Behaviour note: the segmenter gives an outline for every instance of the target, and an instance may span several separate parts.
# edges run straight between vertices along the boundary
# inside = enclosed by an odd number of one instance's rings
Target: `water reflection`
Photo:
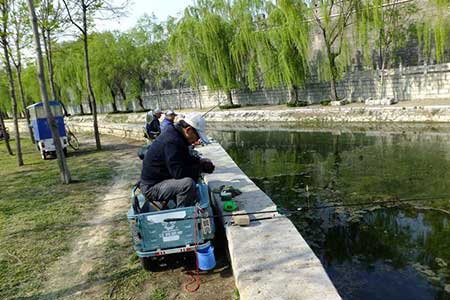
[[[291,129],[245,130],[229,130],[225,127],[214,132],[214,138],[220,141],[240,167],[280,206],[290,208],[301,206],[315,206],[329,203],[338,204],[373,201],[374,205],[361,207],[341,207],[307,211],[301,215],[290,216],[299,230],[322,261],[329,275],[344,299],[450,299],[450,235],[449,216],[441,211],[449,209],[450,189],[450,128],[412,130],[406,127],[393,130],[345,130]],[[443,200],[399,205],[378,205],[375,201],[388,199],[429,197],[447,195]]]

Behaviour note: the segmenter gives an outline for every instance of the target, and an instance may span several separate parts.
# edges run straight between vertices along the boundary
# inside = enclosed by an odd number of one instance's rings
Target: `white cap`
[[[157,108],[154,110],[153,109],[153,114],[155,114],[162,113],[161,109]]]
[[[166,115],[172,115],[177,116],[177,114],[172,110],[167,110],[165,114]]]
[[[206,135],[206,121],[204,117],[200,114],[196,113],[191,113],[193,114],[188,114],[184,119],[184,121],[196,130],[201,140],[204,144],[209,144],[210,142]]]

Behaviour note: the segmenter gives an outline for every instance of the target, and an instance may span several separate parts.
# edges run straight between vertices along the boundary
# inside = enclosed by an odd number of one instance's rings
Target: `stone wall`
[[[339,97],[346,98],[352,102],[361,102],[368,98],[394,98],[399,101],[430,99],[450,99],[450,64],[407,67],[385,70],[383,77],[384,85],[381,84],[381,70],[366,70],[350,72],[338,83],[337,90]],[[143,95],[143,101],[144,109],[151,109],[158,107],[165,109],[204,108],[226,103],[226,96],[221,92],[208,90],[205,86],[198,89],[178,89],[147,93]],[[235,104],[240,104],[244,106],[253,105],[273,105],[284,104],[288,101],[289,93],[287,89],[274,89],[270,90],[259,90],[255,91],[237,90],[232,93]],[[303,88],[299,90],[299,99],[311,103],[318,103],[329,98],[329,83],[312,80]],[[117,103],[118,111],[138,111],[143,109],[136,101],[129,101],[125,104],[120,99]],[[99,105],[99,112],[104,113],[113,111],[110,103],[105,105]],[[80,109],[76,106],[71,106],[67,109],[73,114],[80,114]],[[89,112],[89,105],[84,105],[84,111]]]

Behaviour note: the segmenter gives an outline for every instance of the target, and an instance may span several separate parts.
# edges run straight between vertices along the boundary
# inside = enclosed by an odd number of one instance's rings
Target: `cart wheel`
[[[47,152],[46,151],[42,151],[41,154],[41,156],[43,160],[47,160]]]
[[[151,272],[155,272],[161,269],[159,265],[159,260],[153,257],[140,257],[140,261],[142,266],[144,269],[145,270]]]

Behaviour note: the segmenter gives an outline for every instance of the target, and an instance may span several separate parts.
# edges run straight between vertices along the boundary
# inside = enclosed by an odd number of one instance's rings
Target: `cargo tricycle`
[[[194,251],[199,252],[205,249],[211,249],[211,243],[215,235],[215,227],[208,187],[201,177],[198,182],[197,187],[197,201],[195,206],[176,208],[175,200],[168,200],[167,209],[161,209],[155,204],[145,199],[144,195],[140,191],[137,184],[132,188],[131,195],[131,206],[127,215],[135,250],[139,258],[144,269],[148,271],[156,271],[159,267],[159,262],[161,257]]]
[[[42,159],[47,159],[49,155],[56,155],[56,150],[47,118],[44,109],[44,104],[41,102],[28,106],[27,108],[30,114],[31,124],[32,127],[37,149],[41,154]],[[62,107],[59,101],[50,101],[49,105],[55,119],[61,142],[65,156],[67,154],[68,139],[67,136],[64,121],[64,116]]]

